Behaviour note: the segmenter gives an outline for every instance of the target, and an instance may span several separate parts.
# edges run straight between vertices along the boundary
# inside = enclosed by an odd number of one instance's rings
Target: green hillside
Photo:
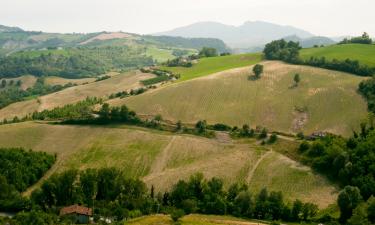
[[[293,132],[302,131],[306,133],[311,133],[315,131],[327,131],[338,134],[349,135],[358,128],[361,121],[367,117],[367,109],[365,100],[357,93],[358,85],[364,78],[344,73],[311,67],[290,65],[279,62],[273,61],[264,63],[265,71],[260,80],[249,80],[250,73],[250,67],[233,69],[228,71],[224,71],[214,75],[166,86],[146,93],[142,95],[124,99],[116,99],[109,102],[114,105],[126,105],[140,114],[149,115],[161,114],[164,119],[175,121],[180,120],[187,123],[195,123],[199,120],[207,120],[209,124],[220,123],[239,126],[249,124],[253,127],[260,125],[276,131]],[[207,73],[208,69],[203,72],[196,74],[190,71],[197,69],[183,69],[189,72],[185,74],[185,79]],[[293,78],[296,73],[300,73],[301,81],[299,86],[293,88]]]
[[[325,57],[330,60],[334,59],[343,60],[347,59],[358,60],[362,64],[367,65],[371,67],[375,67],[375,45],[357,44],[343,44],[341,45],[333,45],[325,47],[315,48],[301,49],[300,54],[301,58],[307,60],[311,57]]]
[[[308,168],[272,150],[274,148],[283,151],[288,151],[288,148],[296,148],[296,144],[292,142],[281,140],[276,145],[262,146],[254,140],[239,141],[233,140],[225,142],[219,139],[210,139],[194,136],[178,134],[125,126],[82,126],[52,125],[35,122],[26,122],[22,123],[2,125],[0,131],[0,141],[2,147],[22,147],[39,151],[45,151],[52,154],[57,154],[57,161],[47,175],[70,168],[82,169],[93,168],[116,167],[125,171],[128,176],[141,178],[149,186],[154,185],[157,191],[163,191],[168,189],[180,179],[188,179],[193,173],[202,172],[206,178],[219,177],[223,179],[226,186],[234,182],[244,182],[250,185],[251,190],[258,192],[261,188],[266,187],[270,190],[282,191],[286,199],[293,200],[297,198],[306,201],[312,201],[324,208],[334,202],[337,194],[336,189],[323,177],[315,174]],[[263,179],[266,173],[269,179]]]
[[[230,69],[240,67],[249,66],[261,61],[262,57],[260,53],[254,53],[250,54],[233,55],[216,57],[205,58],[199,59],[198,63],[193,65],[193,67],[162,67],[162,69],[168,70],[181,75],[179,81],[183,81],[203,76]]]

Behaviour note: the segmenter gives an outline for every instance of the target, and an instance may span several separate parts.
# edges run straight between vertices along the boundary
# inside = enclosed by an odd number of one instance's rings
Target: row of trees
[[[262,189],[259,193],[254,194],[250,191],[248,186],[244,184],[235,183],[225,190],[222,180],[214,177],[209,180],[204,179],[202,174],[197,174],[190,177],[188,181],[180,180],[172,189],[170,193],[164,193],[164,195],[159,197],[163,206],[171,206],[183,209],[185,213],[198,213],[222,215],[228,214],[240,217],[273,220],[296,221],[308,220],[315,216],[318,210],[316,205],[309,203],[303,203],[297,199],[291,204],[284,201],[283,196],[281,192],[268,192],[267,189]]]
[[[352,59],[340,60],[335,59],[331,60],[328,60],[324,57],[312,57],[308,60],[304,60],[299,57],[299,51],[301,48],[298,42],[289,41],[289,42],[282,39],[281,40],[277,40],[267,44],[264,49],[264,54],[266,59],[273,60],[281,60],[290,63],[296,64],[307,65],[329,69],[347,72],[363,76],[372,76],[375,72],[375,68],[372,68],[366,65],[363,65],[358,62],[358,60],[350,60]]]
[[[44,81],[44,77],[39,77],[34,85],[26,90],[21,89],[20,86],[11,86],[7,88],[4,90],[0,90],[0,109],[6,106],[15,102],[21,101],[28,97],[33,96],[45,95],[51,93],[59,91],[69,87],[74,86],[72,83],[70,83],[63,85],[46,85]]]
[[[311,57],[310,59],[298,62],[296,63],[318,67],[346,72],[363,76],[370,76],[374,74],[375,72],[375,68],[372,68],[366,65],[361,65],[358,60],[353,60],[349,59],[341,60],[334,59],[332,60],[328,60],[324,57]]]
[[[372,40],[369,35],[365,32],[362,34],[362,36],[351,38],[350,39],[346,38],[338,44],[348,44],[352,43],[355,44],[353,43],[360,44],[372,44]]]
[[[34,191],[24,212],[18,214],[14,220],[33,220],[29,214],[38,215],[45,220],[51,220],[58,224],[57,215],[60,208],[68,205],[79,204],[94,208],[94,217],[97,221],[99,216],[114,218],[116,221],[153,213],[173,213],[179,208],[182,214],[199,213],[221,215],[231,215],[241,217],[271,220],[298,221],[307,221],[315,217],[318,211],[317,206],[311,203],[304,203],[299,200],[292,202],[285,202],[282,192],[269,192],[265,188],[255,195],[246,184],[235,183],[225,190],[223,180],[214,177],[209,180],[204,179],[203,174],[195,174],[187,181],[180,180],[173,187],[170,192],[157,192],[154,186],[149,190],[143,182],[137,179],[128,178],[127,174],[115,168],[103,168],[101,169],[88,169],[83,171],[69,170],[52,176],[42,183],[40,188]],[[61,218],[60,223],[66,222],[69,218]],[[45,224],[44,220],[35,224]]]
[[[13,80],[9,80],[9,81],[8,83],[6,79],[2,79],[4,80],[1,80],[1,84],[0,86],[1,88],[5,88],[8,84],[8,86],[13,86],[14,84],[18,87],[20,87],[22,83],[22,81],[21,80],[17,80],[16,82]]]
[[[102,103],[102,99],[94,97],[87,97],[85,100],[78,102],[74,104],[69,104],[62,107],[57,107],[51,110],[44,110],[40,112],[35,111],[31,116],[31,119],[36,120],[71,120],[78,119],[76,120],[87,119],[91,119],[94,117],[92,109],[94,105]]]

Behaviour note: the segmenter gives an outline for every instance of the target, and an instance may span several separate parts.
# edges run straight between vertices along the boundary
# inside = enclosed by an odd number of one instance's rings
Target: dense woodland
[[[14,54],[8,57],[0,58],[0,78],[5,77],[17,77],[22,75],[29,74],[36,76],[58,76],[68,78],[79,78],[96,76],[114,70],[120,71],[152,65],[154,62],[152,58],[144,55],[144,49],[124,46],[120,47],[87,47],[69,48],[63,51],[65,53],[53,52],[54,51],[44,54],[42,50],[41,54],[35,56],[27,53],[28,52]]]
[[[374,200],[372,196],[375,196],[375,169],[374,165],[375,159],[375,131],[373,125],[367,126],[361,123],[361,133],[354,133],[353,137],[346,139],[339,137],[330,135],[326,137],[313,142],[313,143],[304,142],[300,145],[299,150],[304,162],[312,166],[313,168],[339,184],[343,187],[348,186],[340,193],[338,203],[341,210],[341,222],[345,223],[351,216],[354,210],[363,200],[365,201],[371,198],[371,204],[375,204]],[[355,204],[350,203],[352,198],[357,199]],[[375,222],[373,215],[372,216],[371,223]]]
[[[324,57],[319,58],[313,57],[307,60],[302,60],[299,56],[299,51],[301,48],[298,42],[289,41],[289,42],[282,39],[281,40],[273,41],[265,46],[263,53],[264,53],[266,59],[271,60],[281,60],[290,63],[303,65],[307,65],[346,72],[362,76],[370,76],[375,73],[375,69],[365,65],[360,64],[359,61],[354,59],[338,60],[337,59],[329,60]]]
[[[20,192],[27,190],[25,189],[37,182],[54,163],[55,161],[55,156],[40,152],[27,151],[21,148],[13,148],[9,149],[1,148],[0,153],[0,211],[19,210],[26,208],[28,204],[27,200],[21,197]]]

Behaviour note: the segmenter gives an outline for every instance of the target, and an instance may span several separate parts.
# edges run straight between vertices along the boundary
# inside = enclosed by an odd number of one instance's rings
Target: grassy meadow
[[[301,58],[306,60],[312,57],[324,57],[330,60],[334,59],[343,60],[347,59],[358,60],[362,64],[367,65],[371,67],[375,67],[375,45],[355,44],[345,44],[343,45],[333,45],[325,47],[315,48],[301,49],[300,54]]]
[[[252,73],[250,67],[233,69],[197,79],[165,86],[138,96],[124,99],[117,99],[109,101],[112,105],[120,105],[125,104],[139,114],[148,115],[160,114],[164,119],[174,121],[180,120],[185,123],[195,123],[199,120],[207,120],[209,124],[220,123],[239,126],[250,124],[253,128],[257,125],[264,126],[271,130],[293,133],[301,131],[308,133],[316,131],[327,131],[338,134],[347,135],[352,134],[352,130],[358,129],[360,122],[367,117],[367,106],[365,101],[357,92],[358,85],[364,78],[345,73],[310,67],[290,65],[275,61],[263,62],[265,69],[261,79],[257,80],[248,79]],[[296,73],[300,74],[301,82],[297,87],[293,87],[293,78]]]
[[[181,75],[181,78],[177,81],[184,81],[204,76],[225,70],[241,67],[249,66],[257,63],[261,61],[262,57],[261,53],[253,53],[249,54],[234,55],[215,57],[205,58],[199,59],[199,62],[188,68],[186,67],[160,67],[163,69],[168,70]]]
[[[237,181],[249,184],[252,189],[258,191],[262,186],[277,191],[283,191],[286,199],[293,200],[297,198],[306,201],[313,201],[323,208],[335,201],[337,195],[335,187],[330,184],[322,177],[313,173],[310,169],[302,166],[298,163],[271,149],[279,145],[263,146],[259,145],[255,140],[240,141],[235,139],[230,143],[223,143],[218,140],[186,135],[180,135],[128,126],[82,126],[52,125],[35,122],[25,122],[23,123],[2,125],[0,131],[0,139],[1,147],[22,147],[39,151],[43,151],[57,155],[57,161],[47,176],[66,169],[80,169],[110,167],[116,167],[122,169],[130,177],[141,177],[149,186],[154,185],[157,191],[163,191],[169,189],[179,179],[188,179],[193,173],[202,172],[206,178],[219,177],[223,179],[226,186]]]
[[[265,223],[245,220],[228,216],[220,216],[204,215],[192,214],[183,217],[179,220],[181,225],[266,225]],[[146,216],[134,219],[127,222],[123,225],[148,225],[152,224],[165,225],[171,225],[175,224],[170,217],[171,216],[159,214],[160,215],[156,215]]]

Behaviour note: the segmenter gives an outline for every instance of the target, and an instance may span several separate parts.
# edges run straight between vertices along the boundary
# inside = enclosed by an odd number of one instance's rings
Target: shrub
[[[183,210],[179,209],[176,209],[171,212],[171,217],[174,222],[176,222],[182,217],[186,214],[185,213]]]

